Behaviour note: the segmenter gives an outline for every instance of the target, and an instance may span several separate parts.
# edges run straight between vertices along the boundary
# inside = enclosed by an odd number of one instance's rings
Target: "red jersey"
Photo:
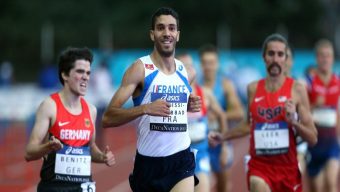
[[[327,85],[323,83],[323,82],[318,75],[314,75],[309,77],[308,88],[308,92],[310,100],[310,102],[312,105],[316,103],[318,96],[324,96],[325,100],[324,106],[326,107],[330,107],[336,109],[338,108],[338,102],[340,95],[340,80],[334,73],[331,78],[329,83]]]
[[[82,108],[82,112],[78,115],[71,114],[64,106],[58,93],[55,93],[50,96],[54,101],[56,105],[56,121],[49,130],[50,136],[54,136],[63,143],[63,148],[57,151],[54,151],[48,154],[47,159],[45,157],[41,171],[41,179],[46,182],[53,182],[58,181],[83,183],[92,181],[91,172],[91,155],[89,143],[94,133],[94,127],[91,118],[89,108],[85,100],[82,97],[80,100]]]
[[[313,119],[317,128],[319,133],[318,138],[322,140],[328,140],[330,139],[337,140],[336,131],[337,116],[338,110],[338,106],[340,94],[340,81],[338,77],[334,74],[332,74],[331,78],[328,84],[324,84],[324,83],[317,74],[309,77],[308,86],[308,92],[311,104],[316,104],[319,97],[323,97],[325,103],[321,106],[314,107],[312,111],[313,115]]]
[[[204,97],[203,88],[201,87],[197,84],[193,85],[195,86],[196,94],[198,96],[200,96],[201,100],[201,112],[202,116],[206,116],[207,114],[207,107],[205,103]]]
[[[277,165],[297,165],[297,157],[295,135],[292,125],[287,123],[285,119],[285,114],[284,105],[287,100],[291,98],[292,88],[294,81],[292,78],[286,78],[281,88],[275,92],[268,92],[265,88],[265,79],[259,80],[254,98],[249,105],[250,121],[251,125],[250,150],[251,159],[249,164],[253,164],[257,162],[264,164]]]
[[[51,98],[55,101],[57,110],[56,115],[56,120],[52,127],[50,128],[49,132],[57,138],[62,142],[68,145],[77,147],[86,145],[91,139],[94,131],[94,127],[91,118],[89,109],[86,102],[82,97],[81,100],[82,112],[78,115],[74,115],[69,112],[64,106],[61,101],[59,94],[56,93],[51,95]]]

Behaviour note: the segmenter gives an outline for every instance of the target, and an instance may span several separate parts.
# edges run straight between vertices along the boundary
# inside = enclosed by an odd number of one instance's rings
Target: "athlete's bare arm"
[[[315,127],[310,110],[309,100],[307,94],[306,88],[301,84],[300,83],[295,81],[294,83],[292,95],[293,99],[286,102],[285,107],[287,115],[287,121],[291,123],[295,128],[298,134],[311,146],[315,145],[317,141],[317,130]],[[293,116],[296,111],[300,120],[301,121],[297,121],[297,118]]]
[[[144,79],[144,68],[140,60],[138,60],[130,66],[124,75],[121,85],[113,97],[103,116],[102,125],[103,123],[103,128],[107,128],[114,127],[127,123],[143,115],[164,116],[170,115],[170,104],[163,100],[159,99],[154,102],[126,109],[122,108],[122,105],[132,96],[134,97],[139,96],[142,90]]]
[[[240,120],[244,118],[244,111],[240,100],[238,96],[235,88],[232,82],[233,81],[227,80],[229,79],[224,79],[223,82],[223,86],[225,95],[227,96],[226,98],[228,105],[228,107],[226,111],[227,116],[229,120]]]
[[[225,140],[229,140],[234,139],[248,135],[250,132],[250,119],[249,114],[246,120],[245,117],[236,127],[230,130],[223,135],[219,133],[210,133],[209,136],[209,141],[212,145],[216,145]],[[248,108],[249,110],[249,106],[253,100],[255,95],[257,84],[257,82],[253,82],[247,86],[248,104]]]
[[[205,96],[207,97],[209,104],[208,103],[209,110],[210,110],[216,114],[217,118],[218,118],[220,127],[220,131],[222,134],[226,133],[228,129],[227,124],[227,117],[223,110],[217,101],[215,97],[212,93],[210,89],[204,88],[203,88]]]
[[[249,134],[250,132],[250,118],[249,113],[246,119],[245,117],[239,124],[239,125],[225,134],[224,139],[224,140],[228,140],[237,138],[245,136]],[[258,81],[250,83],[247,87],[247,92],[248,98],[247,97],[248,108],[248,112],[252,102],[254,99],[258,82],[256,82]]]
[[[96,144],[96,130],[95,132],[96,127],[94,127],[94,130],[93,135],[90,141],[91,157],[93,162],[100,163],[104,163],[108,166],[113,166],[111,165],[115,164],[115,160],[114,156],[112,152],[109,148],[109,146],[106,146],[104,150],[105,151],[101,151]],[[93,123],[94,126],[95,124],[95,123],[97,115],[97,111],[96,107],[91,104],[88,103],[89,109],[90,109],[91,119]]]
[[[59,150],[63,146],[59,140],[53,137],[48,141],[48,131],[50,127],[51,127],[55,120],[56,112],[56,106],[53,100],[49,97],[43,101],[40,105],[37,112],[34,126],[28,143],[26,147],[26,151],[25,156],[26,161],[30,161],[39,159],[51,152]]]

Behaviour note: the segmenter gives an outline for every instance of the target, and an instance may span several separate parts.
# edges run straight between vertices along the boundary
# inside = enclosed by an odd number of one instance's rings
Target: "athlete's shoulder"
[[[294,90],[298,91],[296,92],[306,91],[306,87],[302,82],[297,80],[293,80],[293,86]]]
[[[53,98],[60,97],[56,94],[54,94],[50,95],[51,96],[45,98],[42,102],[41,105],[43,105],[49,107],[55,108],[56,107],[56,103],[57,101]]]
[[[144,67],[144,61],[143,63],[142,58],[138,58],[140,59],[135,60],[130,67],[131,68],[144,69],[143,65]]]
[[[37,113],[40,113],[48,116],[52,116],[55,115],[57,110],[56,109],[56,105],[57,107],[56,101],[50,96],[48,97],[46,97],[41,103],[38,109]]]
[[[255,80],[257,81],[253,81],[248,84],[247,87],[248,90],[255,91],[258,85],[261,80]]]
[[[124,77],[123,81],[126,80],[127,80],[130,82],[132,79],[133,81],[138,80],[138,81],[143,79],[144,78],[145,70],[143,62],[139,59],[138,59],[132,63],[126,71]],[[134,79],[136,80],[133,80]]]
[[[89,111],[93,122],[97,121],[96,120],[97,113],[97,109],[93,104],[89,102],[84,99],[83,99],[86,104],[87,104],[88,108]]]
[[[98,110],[97,109],[94,104],[91,103],[84,98],[82,98],[83,101],[88,107],[91,112]]]

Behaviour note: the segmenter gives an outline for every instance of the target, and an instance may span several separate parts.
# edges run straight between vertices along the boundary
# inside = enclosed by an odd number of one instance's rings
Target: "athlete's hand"
[[[189,95],[188,110],[190,112],[200,112],[201,108],[201,98],[200,96],[196,96],[196,95],[191,94]]]
[[[144,113],[148,115],[157,116],[169,116],[170,114],[170,103],[169,103],[162,99],[159,99],[151,103],[144,105]]]
[[[103,160],[106,165],[110,167],[115,164],[115,158],[112,152],[109,148],[109,146],[106,146],[104,152]]]
[[[222,134],[218,132],[213,131],[208,134],[209,144],[210,146],[215,147],[219,144],[223,142],[223,138]]]
[[[296,105],[292,99],[290,99],[285,102],[285,106],[284,106],[286,114],[286,120],[287,122],[292,124],[296,123],[298,119],[296,113]]]
[[[53,151],[57,151],[61,149],[62,147],[63,149],[63,144],[59,141],[61,140],[59,140],[53,136],[52,135],[49,141],[48,140],[48,145],[47,145],[50,150]]]

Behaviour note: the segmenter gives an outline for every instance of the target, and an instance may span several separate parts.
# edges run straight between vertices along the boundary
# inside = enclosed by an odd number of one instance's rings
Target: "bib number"
[[[204,120],[190,121],[189,119],[188,126],[189,132],[189,136],[192,142],[196,142],[204,140],[207,136],[207,126],[205,121]]]
[[[90,150],[88,146],[82,147],[76,147],[64,145],[64,147],[56,153],[55,165],[55,169],[56,179],[59,180],[74,182],[86,182],[90,181],[91,171],[91,159]]]
[[[254,133],[256,155],[273,155],[284,154],[288,152],[289,148],[289,133],[288,124],[285,122],[279,122],[277,123],[260,123],[256,124],[255,130]]]
[[[186,132],[187,130],[187,94],[185,93],[151,93],[151,102],[153,102],[157,100],[158,99],[163,99],[167,101],[171,105],[170,110],[171,108],[171,112],[170,116],[163,117],[155,116],[150,116],[150,130],[154,131],[171,132]]]
[[[335,109],[329,108],[316,108],[315,110],[314,108],[312,115],[313,113],[313,119],[315,123],[318,127],[325,128],[333,128],[336,126],[337,120],[337,114]]]

